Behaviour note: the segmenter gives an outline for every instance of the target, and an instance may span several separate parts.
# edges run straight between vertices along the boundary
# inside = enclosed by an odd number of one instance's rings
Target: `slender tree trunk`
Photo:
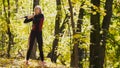
[[[4,51],[5,41],[5,36],[3,32],[2,35],[2,42],[1,40],[2,44],[2,51]]]
[[[13,36],[11,32],[10,28],[9,24],[10,26],[10,0],[7,0],[8,8],[8,10],[5,9],[5,0],[3,0],[3,6],[5,14],[5,16],[7,24],[7,30],[8,28],[7,32],[9,40],[8,43],[7,53],[7,57],[10,58],[10,54],[11,46],[13,42]]]
[[[2,11],[4,10],[1,8],[0,9],[0,15],[4,14],[3,13]],[[1,6],[2,6],[2,2],[0,5]]]
[[[78,59],[78,44],[77,43],[79,42],[75,43],[74,42],[77,41],[77,39],[73,38],[73,42],[74,43],[73,50],[72,54],[71,55],[71,67],[75,67],[78,68],[78,62],[79,64]],[[71,22],[72,29],[73,35],[73,36],[78,33],[75,32],[75,26],[73,14],[73,7],[71,1],[72,0],[68,0],[69,5],[70,9]]]
[[[32,59],[36,59],[36,55],[37,47],[37,43],[36,38],[34,44],[30,58]],[[39,5],[39,1],[41,0],[33,0],[33,12],[36,5]]]
[[[82,8],[81,7],[82,6],[84,5],[84,1],[81,6],[80,6],[79,14],[77,24],[77,33],[79,33],[80,34],[82,29],[83,19],[84,13],[84,9]],[[79,64],[79,68],[83,68],[83,63],[82,62],[84,53],[84,49],[82,48],[78,48],[78,54],[79,58],[79,62],[78,66]],[[77,39],[78,41],[77,45],[79,46],[83,43],[80,41],[80,38]]]
[[[61,21],[62,23],[62,13],[61,0],[56,0],[57,10],[57,12],[55,24],[55,39],[53,41],[52,51],[48,54],[48,57],[51,58],[51,61],[56,63],[57,59],[60,54],[58,56],[57,53],[58,43],[60,39],[59,38],[60,34],[59,36],[60,32],[62,34],[65,32],[63,30],[65,29],[65,25],[68,21],[69,20],[69,16],[66,12],[65,20],[64,18],[62,25],[60,26]]]
[[[55,54],[55,51],[57,51],[57,49],[54,48],[57,48],[59,40],[58,39],[54,39],[53,44],[54,46],[52,47],[52,51],[49,53],[47,57],[51,58],[51,61],[56,63],[56,61],[59,55],[56,55],[57,53]],[[65,18],[59,30],[59,33],[63,34],[65,32],[63,31],[65,29],[65,25],[69,21],[69,17],[67,13]],[[56,37],[56,38],[59,38],[59,37]],[[57,26],[55,28],[57,28]],[[57,22],[56,25],[57,25]],[[56,46],[56,47],[55,47]]]
[[[17,14],[18,10],[18,0],[15,0],[16,6],[16,11],[15,11]]]
[[[61,1],[60,0],[56,0],[57,9],[57,13],[55,23],[55,38],[53,42],[53,45],[51,53],[51,61],[56,63],[57,57],[58,59],[57,51],[59,39],[60,28],[60,24],[62,21],[62,16],[61,9],[62,9],[61,5]]]
[[[8,32],[7,33],[9,37],[9,42],[7,52],[7,54],[8,52],[7,57],[10,57],[10,53],[12,42],[13,38],[12,40],[12,34],[9,26],[10,24],[10,0],[7,0],[8,6],[8,17],[7,24],[8,22],[7,28],[8,26]]]
[[[71,23],[73,34],[75,34],[75,25],[73,15],[73,7],[71,1],[72,0],[68,0],[69,5],[70,9],[71,22]]]
[[[95,11],[95,10],[92,6],[92,11],[94,11],[97,12],[95,15],[91,14],[91,24],[92,28],[90,34],[90,68],[100,68],[100,60],[99,56],[100,44],[100,15],[97,11]],[[94,5],[99,8],[100,6],[100,0],[91,0],[91,3]]]
[[[39,5],[40,0],[33,0],[33,10],[35,6],[38,5]]]
[[[112,8],[113,0],[106,0],[105,5],[106,13],[106,17],[105,15],[103,21],[102,26],[102,30],[103,32],[101,36],[101,42],[102,42],[100,50],[100,55],[101,63],[101,67],[99,68],[103,68],[105,55],[106,45],[106,41],[108,33],[109,27],[111,21],[112,13]]]

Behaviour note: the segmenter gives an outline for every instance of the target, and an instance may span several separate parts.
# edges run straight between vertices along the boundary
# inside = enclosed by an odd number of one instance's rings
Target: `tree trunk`
[[[71,67],[76,67],[77,68],[78,66],[78,44],[77,43],[79,42],[75,43],[74,42],[77,41],[77,39],[73,38],[73,42],[74,43],[73,50],[72,54],[71,55]],[[72,28],[73,36],[78,33],[75,32],[75,26],[73,14],[73,7],[71,1],[72,0],[68,0],[69,5],[70,9],[71,24]]]
[[[90,34],[90,68],[101,68],[100,65],[99,51],[100,49],[100,15],[92,6],[92,11],[95,11],[97,13],[95,14],[91,14],[91,24],[92,28]],[[100,0],[91,0],[91,3],[95,6],[99,8],[100,6]]]
[[[53,41],[52,51],[48,54],[48,57],[50,57],[52,62],[56,63],[58,57],[57,52],[58,45],[59,39],[60,28],[60,24],[62,21],[62,13],[61,8],[62,10],[61,4],[61,0],[56,0],[57,9],[57,13],[55,23],[55,33],[54,31],[55,35],[55,39]]]
[[[9,41],[7,51],[7,57],[10,58],[10,53],[12,42],[12,36],[9,25],[8,28],[8,33],[7,33],[9,37]]]
[[[7,55],[8,59],[10,56],[10,52],[12,43],[13,37],[12,39],[12,34],[9,26],[10,24],[10,0],[7,0],[8,6],[8,16],[7,20],[8,26],[7,24],[8,28],[8,32],[7,33],[9,37],[9,42],[7,52],[8,54]]]
[[[55,62],[56,64],[56,61],[59,55],[55,55],[57,56],[54,55],[56,54],[52,55],[55,51],[56,50],[58,49],[54,49],[57,47],[53,46],[53,48],[51,52],[46,56],[50,58],[51,58],[52,62]],[[60,28],[59,33],[63,34],[64,33],[63,29],[64,31],[65,25],[69,20],[69,17],[67,13],[66,16],[63,22],[63,23]],[[58,39],[54,39],[53,44],[54,46],[56,42],[57,44],[55,45],[58,45],[59,40]],[[62,34],[62,36],[63,36],[63,35]],[[53,53],[53,51],[54,51],[54,52]]]
[[[10,10],[9,12],[10,8],[10,0],[7,0],[8,8],[8,10],[5,9],[5,0],[3,0],[3,6],[5,14],[5,16],[7,24],[7,30],[8,28],[7,32],[9,40],[8,39],[8,44],[7,53],[7,57],[10,58],[10,54],[11,46],[13,42],[13,36],[11,32],[10,28],[9,24],[10,26]]]
[[[16,11],[15,11],[17,14],[18,10],[18,0],[15,0],[16,6]]]
[[[2,51],[4,51],[5,41],[5,36],[3,32],[2,35],[2,40],[0,45],[2,45]]]
[[[106,13],[106,17],[105,15],[103,21],[102,25],[102,29],[103,33],[101,35],[101,41],[102,43],[100,47],[101,47],[100,50],[100,54],[101,64],[101,68],[103,68],[105,55],[106,45],[106,41],[109,28],[110,22],[111,22],[112,12],[112,6],[113,0],[106,0],[105,5]]]
[[[69,7],[71,19],[71,23],[73,34],[75,34],[75,25],[73,15],[73,7],[71,1],[72,0],[68,0],[69,5],[70,9]]]
[[[36,55],[37,47],[37,43],[36,38],[34,44],[34,45],[32,50],[30,58],[32,59],[36,59]],[[39,1],[41,0],[33,0],[33,12],[36,5],[39,5]]]
[[[80,6],[79,14],[77,24],[77,33],[79,33],[80,35],[82,28],[83,19],[84,13],[84,9],[82,8],[81,7],[82,6],[84,5],[84,1],[81,6]],[[84,49],[82,48],[78,48],[79,63],[78,64],[79,68],[83,68],[83,63],[82,62],[84,53]],[[81,46],[79,45],[83,43],[80,41],[78,41],[77,45],[79,46]],[[80,40],[80,38],[76,39],[78,40]]]
[[[33,0],[33,9],[34,11],[34,7],[37,5],[39,5],[40,0]]]

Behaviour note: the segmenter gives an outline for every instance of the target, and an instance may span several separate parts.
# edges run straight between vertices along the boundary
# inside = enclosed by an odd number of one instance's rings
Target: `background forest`
[[[43,37],[44,47],[45,61],[48,67],[61,68],[65,67],[65,68],[69,67],[82,68],[120,68],[120,0],[0,0],[0,67],[10,67],[17,66],[18,68],[23,66],[24,58],[26,57],[26,53],[28,48],[28,40],[31,29],[32,23],[25,24],[23,23],[24,19],[23,17],[29,15],[33,14],[33,9],[36,5],[40,5],[42,9],[42,11],[45,17],[45,19],[43,27]],[[37,59],[38,55],[37,43],[34,43],[34,48],[32,52],[31,61],[32,67],[35,67],[36,63],[35,59]]]

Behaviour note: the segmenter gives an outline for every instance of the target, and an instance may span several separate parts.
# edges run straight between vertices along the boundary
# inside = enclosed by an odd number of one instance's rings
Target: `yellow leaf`
[[[95,15],[98,13],[94,11],[92,14]]]
[[[71,0],[72,3],[75,4],[79,2],[79,0]]]
[[[73,38],[80,38],[81,37],[80,34],[77,34],[73,35]]]
[[[87,5],[91,5],[90,1],[86,1],[85,4]]]

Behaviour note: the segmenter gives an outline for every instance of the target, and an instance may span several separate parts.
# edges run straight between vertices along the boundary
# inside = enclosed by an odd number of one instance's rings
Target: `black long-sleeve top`
[[[37,31],[42,31],[42,27],[44,19],[44,15],[42,14],[37,14],[39,15],[35,15],[33,18],[29,19],[28,20],[28,16],[25,16],[24,24],[25,23],[27,23],[33,21],[33,23],[32,30]]]

